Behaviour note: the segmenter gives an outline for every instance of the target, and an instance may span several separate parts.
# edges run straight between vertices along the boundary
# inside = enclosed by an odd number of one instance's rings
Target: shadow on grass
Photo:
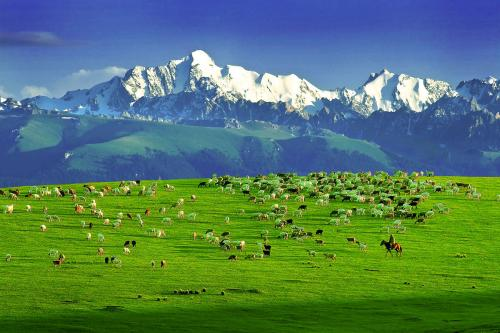
[[[179,297],[189,300],[188,296],[179,296],[169,295],[168,297],[131,300],[127,303],[116,305],[106,305],[94,310],[81,310],[30,317],[28,312],[24,318],[0,320],[1,332],[40,332],[44,331],[57,332],[140,332],[161,331],[186,332],[316,332],[500,332],[500,294],[472,294],[468,296],[460,296],[382,300],[349,301],[346,293],[346,300],[329,303],[319,301],[314,303],[288,303],[283,300],[259,304],[241,305],[241,293],[233,293],[229,288],[224,296],[220,296],[226,303],[201,302],[203,295],[190,298],[193,304],[179,302]]]

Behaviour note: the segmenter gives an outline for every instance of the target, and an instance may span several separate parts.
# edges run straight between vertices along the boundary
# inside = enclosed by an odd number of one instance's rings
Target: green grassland
[[[0,205],[15,204],[13,215],[0,214],[0,255],[12,254],[11,262],[0,260],[0,326],[2,332],[48,331],[55,332],[123,331],[136,332],[159,330],[177,332],[192,331],[245,332],[498,332],[500,328],[500,203],[496,197],[500,192],[500,178],[433,177],[439,183],[450,181],[471,183],[482,195],[481,200],[467,199],[464,194],[434,193],[417,208],[423,212],[439,202],[450,208],[450,214],[437,214],[421,226],[404,219],[405,233],[390,229],[404,249],[402,257],[386,255],[379,241],[390,238],[384,226],[391,225],[394,219],[381,219],[368,216],[353,216],[349,225],[328,225],[330,211],[335,208],[369,207],[365,204],[333,201],[326,206],[315,205],[316,199],[306,198],[308,208],[302,217],[293,217],[294,223],[310,231],[324,229],[324,236],[313,236],[302,241],[277,239],[281,230],[274,228],[274,221],[258,221],[252,215],[269,210],[274,203],[286,204],[292,213],[301,203],[294,201],[271,200],[262,205],[254,204],[238,191],[232,194],[213,188],[198,188],[199,179],[159,181],[157,197],[138,196],[139,187],[133,187],[131,196],[109,194],[101,198],[87,194],[86,206],[92,198],[112,222],[120,212],[143,215],[144,227],[135,219],[124,219],[121,228],[114,228],[91,214],[89,207],[81,216],[74,213],[74,202],[69,198],[44,197],[39,201],[21,195],[17,201],[1,195]],[[203,239],[193,240],[192,233],[204,234],[207,229],[214,229],[218,234],[229,230],[232,240],[245,240],[248,248],[242,253],[236,250],[225,251]],[[272,253],[268,258],[249,260],[244,256],[259,251],[260,233],[268,229]],[[186,199],[182,211],[198,213],[195,221],[177,219],[178,208],[170,208],[180,197]],[[49,249],[57,249],[65,254],[66,262],[60,267],[53,267]],[[106,256],[118,256],[122,262],[121,266],[104,263],[104,259],[95,253],[103,246]],[[124,240],[137,240],[137,245],[128,256],[123,254]],[[367,244],[367,253],[345,240],[352,236]],[[91,241],[86,240],[87,228],[81,228],[81,221],[94,223]],[[151,228],[165,229],[166,238],[156,238],[147,233]],[[173,290],[199,290],[199,295],[176,295]],[[42,211],[45,205],[49,214],[58,216],[60,221],[47,221]],[[62,185],[77,189],[79,197],[85,195],[81,184]],[[323,253],[336,253],[337,261],[326,260]],[[164,191],[165,183],[175,186],[175,191]],[[169,266],[162,270],[158,263],[164,258]],[[162,222],[163,217],[172,217],[171,226]],[[98,242],[97,233],[105,235],[105,242]],[[158,213],[161,207],[168,207],[165,216]],[[227,259],[232,253],[239,257],[235,262]],[[28,204],[34,208],[30,214],[23,208]],[[145,208],[151,208],[151,216],[144,216]],[[316,257],[308,256],[308,250],[316,250]],[[47,226],[47,232],[40,232],[41,223]],[[316,239],[324,239],[325,245],[316,244]],[[96,184],[116,187],[117,183]],[[193,193],[198,197],[194,202],[189,199]],[[20,190],[25,194],[31,188],[25,187]],[[151,260],[156,260],[156,268],[151,267]]]

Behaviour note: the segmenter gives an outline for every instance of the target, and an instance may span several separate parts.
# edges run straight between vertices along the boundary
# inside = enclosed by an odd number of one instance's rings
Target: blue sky
[[[491,75],[500,77],[500,1],[463,1],[418,1],[396,0],[392,1],[268,0],[240,1],[233,0],[129,1],[124,0],[88,1],[51,0],[47,1],[2,0],[0,4],[0,95],[8,94],[19,98],[39,93],[58,95],[69,89],[84,88],[118,74],[135,65],[158,65],[183,56],[196,49],[203,49],[212,56],[218,65],[237,64],[256,71],[277,74],[295,73],[323,89],[346,86],[354,89],[364,82],[370,73],[386,68],[394,72],[402,72],[417,76],[446,80],[455,85],[462,79],[481,78]]]

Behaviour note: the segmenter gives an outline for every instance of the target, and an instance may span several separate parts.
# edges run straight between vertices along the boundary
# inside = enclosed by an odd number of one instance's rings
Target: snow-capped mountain
[[[457,90],[459,94],[469,101],[473,101],[482,107],[487,109],[492,112],[500,112],[500,81],[493,77],[489,77],[483,80],[477,79],[466,81],[461,81],[457,87]]]
[[[233,116],[230,110],[221,110],[220,105],[232,105],[236,103],[244,103],[248,105],[268,103],[282,106],[284,112],[295,112],[301,117],[306,119],[322,110],[329,101],[337,100],[365,117],[377,110],[392,111],[404,107],[416,112],[420,112],[443,96],[456,96],[457,94],[446,82],[412,77],[404,74],[395,74],[386,70],[371,75],[367,82],[356,90],[344,88],[333,90],[321,90],[308,81],[293,74],[285,75],[260,74],[242,67],[229,65],[220,68],[205,51],[198,50],[181,59],[169,61],[166,65],[151,67],[137,66],[127,71],[123,78],[117,77],[88,89],[70,91],[60,98],[51,98],[39,96],[22,102],[43,109],[80,113],[119,115],[124,112],[172,119],[205,118],[216,115],[224,117]]]
[[[268,73],[260,74],[256,72],[247,70],[242,67],[228,65],[224,67],[217,66],[211,57],[203,51],[198,50],[181,59],[169,61],[165,66],[149,67],[137,66],[127,71],[123,78],[116,77],[111,80],[88,89],[68,92],[61,98],[49,98],[41,96],[29,99],[28,102],[43,109],[50,109],[80,113],[88,112],[93,113],[111,114],[116,113],[120,114],[132,107],[139,99],[157,99],[163,97],[169,97],[181,94],[194,93],[203,99],[213,100],[222,98],[229,102],[244,101],[255,103],[261,102],[278,103],[285,103],[291,111],[296,110],[301,110],[322,98],[332,99],[338,96],[336,92],[320,90],[309,82],[293,74],[276,76]]]
[[[404,107],[416,112],[420,112],[444,96],[456,96],[457,94],[447,82],[428,79],[423,79],[414,77],[404,74],[394,74],[385,69],[378,73],[372,73],[369,78],[357,91],[350,101],[352,108],[362,114],[368,115],[377,110],[388,111],[395,111]]]

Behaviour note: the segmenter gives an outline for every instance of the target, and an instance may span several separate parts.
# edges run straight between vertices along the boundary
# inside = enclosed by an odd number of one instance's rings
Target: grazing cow
[[[320,245],[324,245],[324,240],[318,239],[317,238],[316,243]]]
[[[250,190],[242,190],[242,194],[245,195],[249,195],[250,194]]]
[[[198,184],[198,188],[202,187],[206,187],[207,186],[207,182],[205,181],[203,181]]]
[[[271,249],[271,245],[265,244],[264,245],[264,249],[270,251]]]
[[[231,255],[227,258],[232,261],[237,260],[237,256],[233,254],[234,255]]]
[[[123,246],[125,247],[129,247],[130,245],[130,241],[128,240],[126,241],[125,241]]]
[[[93,227],[93,224],[94,223],[90,222],[88,227],[91,231]]]
[[[136,241],[134,240],[133,239],[131,243],[133,248],[137,247],[136,246]]]
[[[306,210],[307,209],[307,205],[303,204],[299,206],[298,209],[299,210]]]
[[[270,252],[272,251],[268,250],[264,249],[266,250],[263,250],[263,254],[265,257],[269,257],[270,256]]]
[[[105,263],[108,264],[109,262],[109,257],[105,257]]]
[[[127,217],[130,219],[133,219],[133,216],[129,213],[127,213]]]
[[[152,211],[148,208],[149,209],[146,209],[144,213],[146,217],[147,216],[150,216],[151,212]]]
[[[165,260],[161,260],[160,264],[161,268],[166,268],[167,264],[167,261]]]
[[[56,259],[58,260],[53,260],[53,263],[54,267],[58,267],[61,266],[61,265],[63,261],[60,259]]]
[[[322,229],[318,229],[317,231],[316,229],[316,235],[323,235],[323,230]]]
[[[345,239],[350,243],[356,243],[357,241],[358,240],[354,237],[349,237]]]
[[[128,247],[124,247],[123,250],[123,251],[125,255],[129,255],[130,253],[130,249]]]

